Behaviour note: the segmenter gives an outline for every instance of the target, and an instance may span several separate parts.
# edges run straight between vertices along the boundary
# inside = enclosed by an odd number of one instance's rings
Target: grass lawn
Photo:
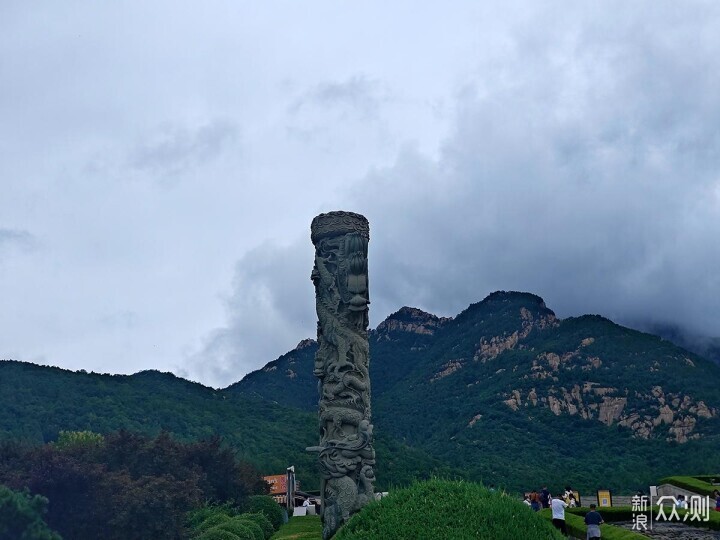
[[[271,540],[292,540],[296,539],[305,540],[322,540],[322,526],[319,516],[302,516],[300,517],[291,517],[288,523],[284,524],[271,538]]]

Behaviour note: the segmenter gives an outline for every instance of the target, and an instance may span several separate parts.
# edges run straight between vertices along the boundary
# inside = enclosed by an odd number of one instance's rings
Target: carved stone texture
[[[367,259],[369,235],[369,224],[365,217],[351,212],[336,211],[314,217],[311,227],[311,238],[315,248],[315,262],[311,277],[315,287],[318,322],[318,351],[315,358],[314,373],[319,379],[319,446],[309,447],[309,451],[319,452],[321,475],[323,538],[328,540],[349,517],[373,498],[373,490],[375,454],[372,444],[372,433],[370,397],[368,326],[368,308],[369,300]]]

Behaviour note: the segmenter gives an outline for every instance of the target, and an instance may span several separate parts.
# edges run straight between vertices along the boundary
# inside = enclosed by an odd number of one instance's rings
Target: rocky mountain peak
[[[445,317],[439,317],[416,308],[406,306],[387,317],[383,322],[378,325],[374,332],[379,335],[386,335],[392,332],[406,332],[427,335],[433,335],[436,330],[452,319]]]
[[[491,293],[484,299],[479,304],[488,304],[506,302],[527,302],[538,307],[538,308],[547,309],[547,307],[543,299],[539,296],[531,293],[516,291],[501,291],[503,290]]]
[[[304,349],[308,347],[311,347],[317,344],[317,340],[306,338],[308,339],[305,339],[301,340],[295,348],[295,350],[300,350]]]

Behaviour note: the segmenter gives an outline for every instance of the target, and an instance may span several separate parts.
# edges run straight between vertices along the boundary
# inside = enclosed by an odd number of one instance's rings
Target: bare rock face
[[[484,338],[480,341],[479,347],[474,356],[474,360],[485,362],[495,359],[504,351],[514,349],[520,340],[527,338],[530,333],[535,329],[544,329],[558,324],[556,318],[553,314],[547,314],[537,318],[527,309],[523,307],[520,310],[520,316],[522,323],[522,330],[514,332],[508,335],[499,336],[495,336],[488,339]]]
[[[674,413],[672,409],[665,403],[659,410],[659,414],[653,423],[656,427],[662,424],[672,424],[674,417]]]
[[[523,401],[521,389],[513,389],[502,402],[515,412],[523,407],[546,407],[555,415],[567,414],[580,416],[585,419],[595,419],[609,426],[615,423],[631,430],[636,437],[646,439],[656,436],[662,436],[667,428],[667,439],[682,443],[700,436],[695,432],[698,418],[708,419],[716,417],[719,412],[702,401],[694,401],[690,396],[666,393],[661,386],[655,386],[646,394],[635,395],[649,405],[644,413],[628,409],[627,391],[613,387],[603,386],[591,381],[585,381],[582,385],[576,384],[570,388],[551,386],[543,392],[535,388],[531,389]],[[560,367],[563,363],[563,357],[551,354],[543,353],[537,357],[551,365],[558,359]],[[549,375],[540,366],[534,365],[532,369],[538,374]],[[548,377],[535,377],[543,380]]]
[[[455,360],[451,360],[444,364],[441,370],[434,375],[429,381],[434,382],[448,376],[457,371],[463,367],[463,359],[457,359]]]
[[[599,410],[598,419],[602,422],[609,426],[620,418],[623,410],[627,404],[627,398],[621,397],[604,397]]]
[[[477,414],[468,422],[467,427],[471,427],[475,425],[478,421],[482,419],[483,415],[481,414]]]
[[[681,419],[679,417],[672,425],[669,430],[671,437],[667,438],[671,441],[673,437],[678,443],[685,443],[691,438],[691,434],[695,427],[696,422],[697,422],[695,418],[691,416],[686,416]]]
[[[483,339],[480,344],[480,347],[474,358],[476,360],[486,361],[494,359],[506,350],[514,349],[521,337],[520,333],[516,331],[509,336],[505,337],[496,336],[488,340]]]
[[[562,411],[562,405],[560,400],[553,396],[548,396],[547,401],[548,399],[548,405],[551,411],[556,415],[560,415]]]
[[[715,410],[708,407],[703,401],[699,401],[697,406],[696,415],[702,418],[713,418],[716,414]]]
[[[410,307],[403,307],[397,312],[389,316],[386,320],[379,324],[373,334],[379,339],[390,339],[390,333],[399,331],[424,335],[432,335],[441,327],[453,319],[445,317],[439,317],[423,311],[419,309]]]
[[[308,347],[310,347],[316,344],[316,340],[310,339],[302,339],[298,344],[295,349],[295,350],[299,350],[304,349]]]

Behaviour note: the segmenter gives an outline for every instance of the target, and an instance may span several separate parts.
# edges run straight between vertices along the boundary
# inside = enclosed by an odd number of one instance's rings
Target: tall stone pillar
[[[319,445],[307,450],[318,452],[321,474],[323,538],[328,540],[349,517],[373,498],[373,490],[375,454],[373,449],[370,398],[368,326],[368,306],[369,302],[367,261],[369,234],[368,220],[360,214],[338,211],[319,215],[313,219],[311,226],[311,238],[315,248],[315,262],[311,277],[315,287],[318,322],[318,351],[315,358],[314,373],[319,379]]]

